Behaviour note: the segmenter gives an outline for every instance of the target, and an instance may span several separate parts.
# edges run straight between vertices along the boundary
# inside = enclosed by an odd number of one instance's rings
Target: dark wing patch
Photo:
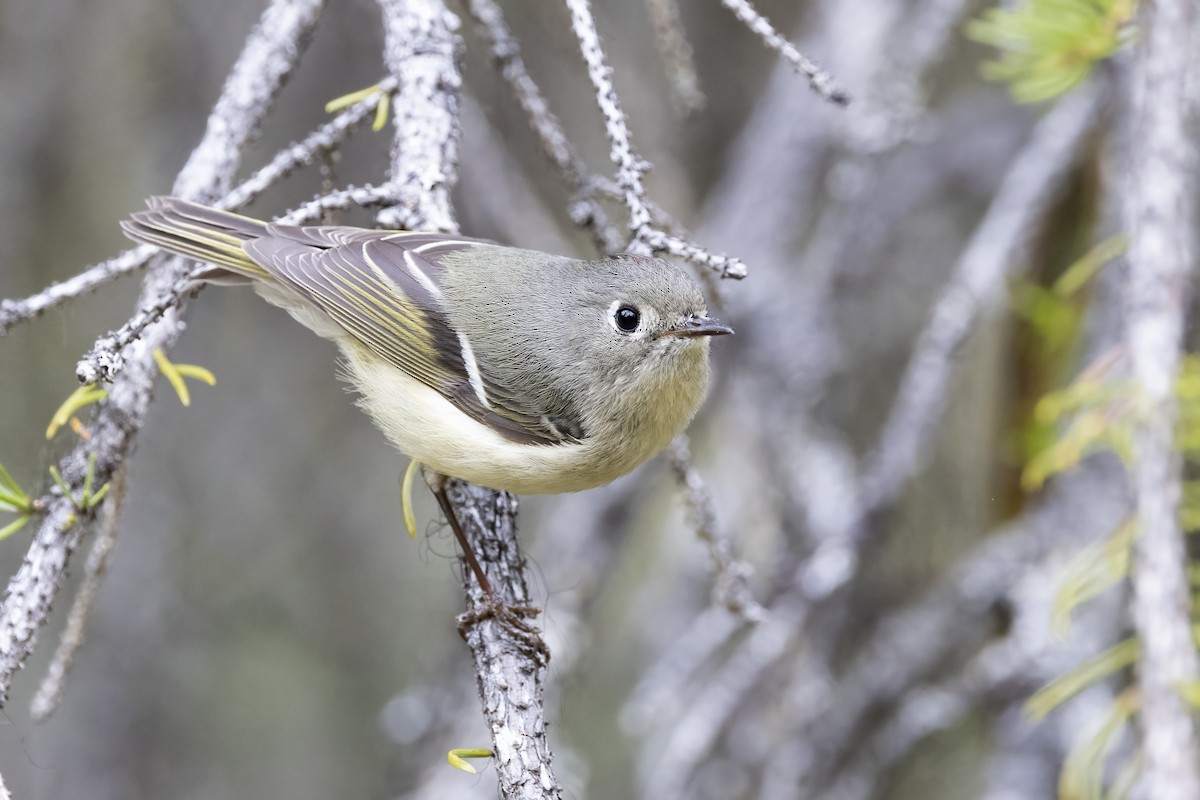
[[[478,370],[469,342],[449,325],[441,293],[442,256],[487,242],[428,234],[351,231],[329,227],[299,227],[270,225],[270,235],[244,243],[246,253],[285,286],[309,300],[370,350],[437,391],[466,413],[511,440],[526,443],[552,444],[582,439],[578,423],[552,422],[541,409],[530,408],[510,390]]]

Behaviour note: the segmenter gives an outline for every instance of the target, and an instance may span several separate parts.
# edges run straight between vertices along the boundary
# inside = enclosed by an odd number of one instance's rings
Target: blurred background
[[[760,0],[758,8],[851,92],[849,109],[826,103],[716,1],[679,3],[705,105],[683,114],[644,3],[597,1],[594,7],[638,150],[652,165],[650,195],[711,249],[744,259],[750,277],[713,287],[713,304],[739,335],[714,343],[716,383],[690,437],[695,467],[712,494],[716,534],[749,569],[746,585],[768,616],[754,625],[715,602],[713,565],[665,456],[607,488],[560,498],[522,498],[521,527],[550,646],[549,706],[557,772],[573,798],[1052,798],[1065,753],[1108,709],[1103,686],[1037,725],[1019,710],[1030,693],[1118,635],[1113,609],[1091,608],[1067,632],[1049,630],[1056,573],[1081,543],[1110,532],[1122,516],[1123,480],[1103,459],[1044,488],[1021,487],[1036,401],[1112,339],[1115,312],[1104,274],[1075,300],[1069,334],[1050,342],[1018,312],[1014,286],[1047,286],[1114,226],[1111,172],[1121,156],[1097,98],[1121,93],[1098,82],[1055,102],[1021,106],[979,72],[990,51],[964,37],[963,25],[989,5],[965,0]],[[487,746],[467,650],[453,625],[462,604],[452,538],[426,495],[417,493],[419,538],[410,541],[401,525],[398,482],[406,463],[375,431],[335,375],[335,350],[249,292],[210,287],[188,306],[188,328],[171,358],[211,369],[219,380],[184,409],[164,382],[133,458],[118,545],[60,709],[47,723],[32,723],[27,710],[58,633],[46,630],[0,721],[0,770],[15,798],[483,798],[497,795],[490,769],[473,778],[444,764],[447,749]],[[173,184],[263,3],[229,0],[1,0],[0,34],[0,297],[21,298],[129,247],[116,222]],[[565,213],[571,192],[545,162],[469,19],[464,17],[466,95],[458,215],[465,234],[590,258],[595,251]],[[131,314],[139,283],[131,276],[0,338],[0,460],[23,485],[37,487],[71,435],[44,441],[53,410],[75,387],[75,360]],[[248,172],[323,121],[325,102],[381,78],[379,10],[368,0],[329,3],[310,49],[245,163]],[[565,10],[560,4],[502,2],[529,66],[586,162],[606,174],[608,145]],[[889,425],[902,375],[942,293],[969,273],[962,346],[953,348],[951,381],[915,405],[932,425]],[[390,133],[359,133],[334,165],[337,186],[382,179]],[[271,190],[246,213],[278,215],[322,190],[312,169]],[[915,461],[879,466],[886,432],[913,432]],[[17,569],[31,528],[0,544],[0,572]],[[1013,231],[980,226],[998,208],[1017,211]],[[337,221],[370,225],[364,212]]]

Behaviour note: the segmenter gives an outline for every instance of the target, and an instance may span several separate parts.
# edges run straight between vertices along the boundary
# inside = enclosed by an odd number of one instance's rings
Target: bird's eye
[[[637,309],[628,305],[621,305],[614,313],[614,319],[616,326],[621,332],[632,333],[637,329],[640,322],[641,316]]]

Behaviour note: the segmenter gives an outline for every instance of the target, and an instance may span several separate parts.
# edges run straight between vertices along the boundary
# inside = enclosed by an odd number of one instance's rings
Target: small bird
[[[658,452],[689,423],[705,396],[709,380],[709,336],[733,333],[732,328],[709,317],[700,288],[683,269],[659,259],[626,254],[587,262],[458,236],[337,226],[296,226],[265,222],[174,198],[156,197],[120,225],[129,237],[211,265],[194,275],[199,282],[252,284],[266,300],[287,310],[297,321],[340,346],[350,381],[361,395],[360,404],[401,451],[437,474],[518,493],[559,493],[592,488],[624,475]],[[430,484],[465,547],[440,481]]]

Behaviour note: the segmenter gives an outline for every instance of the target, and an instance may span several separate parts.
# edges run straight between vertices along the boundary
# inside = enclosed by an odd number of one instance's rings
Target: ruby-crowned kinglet
[[[520,493],[558,493],[595,487],[627,473],[663,448],[690,421],[705,395],[709,378],[709,336],[733,333],[731,328],[708,317],[701,291],[685,271],[659,259],[625,255],[594,261],[582,261],[463,237],[334,226],[299,227],[264,222],[173,198],[152,198],[148,209],[121,223],[129,237],[216,266],[198,273],[196,279],[220,283],[254,283],[259,293],[318,334],[336,342],[345,356],[349,377],[362,396],[361,405],[402,452],[443,475]]]

